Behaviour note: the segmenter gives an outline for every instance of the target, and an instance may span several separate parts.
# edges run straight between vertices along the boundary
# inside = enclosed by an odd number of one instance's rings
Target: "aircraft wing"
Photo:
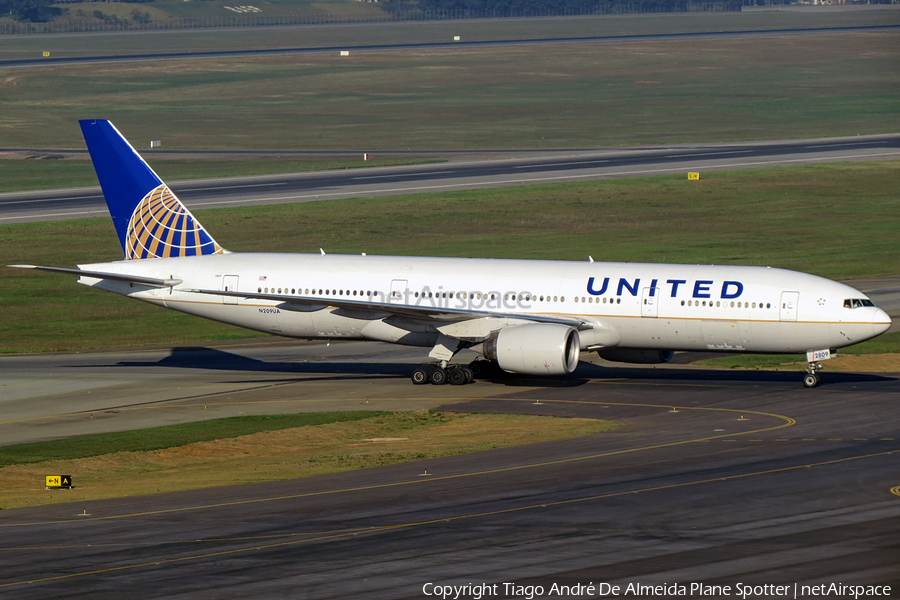
[[[305,306],[333,307],[368,311],[393,315],[397,315],[447,323],[488,317],[516,319],[537,322],[562,324],[570,326],[578,330],[592,329],[593,325],[589,322],[572,317],[526,313],[506,313],[425,305],[416,305],[343,299],[302,296],[282,294],[272,294],[215,290],[190,289],[186,292],[232,297],[274,301],[289,304]]]
[[[158,287],[173,287],[182,283],[182,279],[164,279],[118,273],[103,272],[69,268],[29,265],[8,265],[9,267],[14,268],[32,269],[46,271],[63,273],[108,280],[120,281]]]

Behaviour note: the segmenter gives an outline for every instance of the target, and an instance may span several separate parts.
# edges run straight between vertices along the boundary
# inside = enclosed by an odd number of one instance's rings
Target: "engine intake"
[[[572,373],[578,365],[580,354],[580,345],[578,333],[574,328],[565,325],[535,323],[507,327],[502,329],[482,344],[484,358],[497,362],[501,369],[508,372],[532,375],[562,375]]]

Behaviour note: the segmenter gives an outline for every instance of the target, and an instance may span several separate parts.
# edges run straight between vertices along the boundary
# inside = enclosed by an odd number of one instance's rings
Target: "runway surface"
[[[88,64],[110,62],[134,62],[159,60],[281,55],[288,54],[306,54],[348,52],[374,52],[447,49],[452,48],[467,49],[471,48],[528,45],[626,42],[647,41],[797,35],[801,35],[890,31],[900,29],[898,25],[869,25],[865,26],[814,27],[706,32],[645,34],[517,39],[415,43],[326,46],[304,46],[289,48],[261,48],[253,49],[107,55],[61,57],[57,56],[32,59],[0,60],[0,68],[27,67],[31,66],[61,64]]]
[[[900,376],[825,373],[821,388],[803,389],[799,373],[710,370],[679,365],[625,369],[607,363],[583,364],[573,377],[561,379],[507,378],[464,386],[411,386],[406,375],[422,354],[416,349],[350,342],[322,345],[287,341],[263,344],[245,342],[211,348],[0,357],[2,439],[35,439],[52,432],[81,433],[240,413],[339,409],[351,407],[507,412],[613,419],[624,425],[615,431],[581,438],[320,477],[148,497],[0,511],[0,598],[47,598],[146,598],[425,598],[424,585],[498,584],[497,597],[515,597],[503,583],[543,586],[541,597],[550,597],[551,585],[655,583],[730,585],[732,597],[738,584],[890,584],[900,590],[900,453]]]
[[[192,210],[200,209],[316,201],[353,197],[364,197],[592,180],[597,179],[725,170],[844,161],[896,159],[900,156],[900,133],[874,136],[744,143],[569,151],[508,151],[513,158],[505,159],[496,153],[488,153],[492,160],[455,160],[447,163],[235,178],[169,182],[176,194]],[[104,216],[108,213],[99,187],[0,194],[0,224]]]

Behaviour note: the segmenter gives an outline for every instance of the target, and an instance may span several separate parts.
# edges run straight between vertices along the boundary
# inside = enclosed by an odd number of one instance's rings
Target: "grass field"
[[[267,418],[270,425],[285,425],[237,435],[224,435],[210,440],[205,434],[217,421],[127,432],[139,442],[129,448],[120,435],[110,441],[110,436],[89,436],[91,440],[77,438],[42,444],[40,450],[26,448],[24,453],[37,452],[45,456],[55,453],[62,444],[68,448],[67,458],[13,464],[0,468],[0,509],[145,494],[302,477],[592,434],[616,428],[615,422],[518,415],[486,415],[426,412],[403,413],[373,414],[363,419],[333,418],[332,413],[301,415],[278,415]],[[75,490],[44,491],[44,474],[72,474]],[[150,451],[140,443],[147,439],[173,439],[172,429],[178,429],[179,444],[160,442]],[[233,428],[245,422],[252,428],[252,418],[229,419]],[[97,449],[82,456],[70,449],[80,446]],[[310,419],[311,425],[297,426],[298,419]],[[13,454],[21,446],[0,450]]]
[[[380,4],[347,0],[268,0],[253,5],[260,11],[250,14],[261,17],[330,15],[336,17],[377,18],[386,16]],[[186,2],[182,0],[154,0],[143,4],[138,9],[145,13],[156,23],[170,19],[210,19],[236,17],[238,13],[228,10],[226,6],[236,6],[229,0],[205,0],[201,2]],[[118,17],[123,20],[131,20],[135,8],[134,3],[97,1],[59,4],[59,8],[68,9],[68,13],[54,20],[58,24],[68,20],[81,21],[92,21],[94,10],[101,10],[105,15]]]
[[[0,467],[53,461],[79,459],[118,452],[146,452],[182,446],[189,444],[222,439],[234,438],[258,433],[303,427],[312,427],[339,422],[343,423],[383,416],[390,414],[382,411],[318,412],[279,415],[254,415],[216,419],[121,432],[79,436],[44,442],[31,443],[0,447]]]
[[[181,60],[0,69],[0,102],[5,110],[0,126],[0,147],[82,148],[78,118],[108,117],[139,146],[160,138],[167,149],[256,149],[355,150],[548,148],[816,137],[900,131],[900,49],[894,32],[881,32],[521,46],[395,52],[237,58]]]
[[[897,274],[900,251],[900,195],[900,161],[838,164],[703,174],[705,181],[693,182],[675,176],[315,203],[198,212],[198,218],[219,242],[232,251],[268,251],[349,253],[583,260],[590,254],[597,260],[670,263],[767,265],[809,272],[839,280]],[[3,268],[0,272],[0,353],[196,342],[258,334],[149,306],[75,284],[73,277]],[[0,227],[0,264],[39,264],[60,266],[120,259],[122,253],[108,218],[56,223],[37,223]]]

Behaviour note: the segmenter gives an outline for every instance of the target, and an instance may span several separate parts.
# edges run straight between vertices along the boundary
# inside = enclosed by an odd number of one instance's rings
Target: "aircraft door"
[[[798,317],[799,292],[782,292],[781,296],[780,315],[780,321],[797,321]]]
[[[642,317],[647,317],[656,318],[658,315],[658,303],[660,296],[660,288],[648,288],[650,287],[642,289],[641,312]]]
[[[222,291],[237,292],[238,288],[239,276],[235,275],[224,275],[222,283]],[[238,298],[235,297],[223,296],[223,304],[230,305],[238,305]]]
[[[396,279],[392,280],[388,302],[390,303],[405,304],[409,304],[408,287],[408,281]]]

